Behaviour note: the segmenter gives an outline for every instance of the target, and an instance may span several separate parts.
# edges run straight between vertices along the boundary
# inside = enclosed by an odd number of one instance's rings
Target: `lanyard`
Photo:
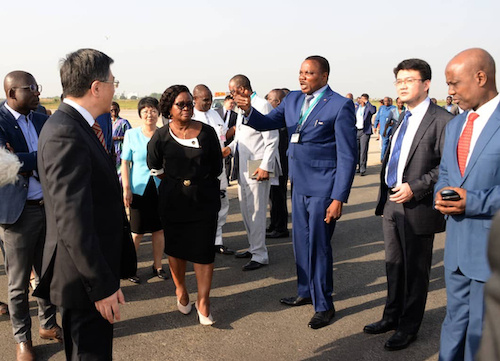
[[[301,115],[298,124],[296,132],[300,132],[301,127],[303,123],[307,118],[312,110],[318,102],[323,96],[326,90],[326,88],[310,105],[308,109],[307,109],[304,114],[304,109],[301,110]],[[304,101],[305,103],[305,99],[304,97]],[[304,106],[303,104],[302,109]]]

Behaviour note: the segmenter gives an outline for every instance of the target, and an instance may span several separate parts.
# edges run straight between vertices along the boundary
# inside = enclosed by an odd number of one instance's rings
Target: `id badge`
[[[291,137],[291,138],[290,142],[293,143],[299,143],[300,137],[300,133],[293,133]]]

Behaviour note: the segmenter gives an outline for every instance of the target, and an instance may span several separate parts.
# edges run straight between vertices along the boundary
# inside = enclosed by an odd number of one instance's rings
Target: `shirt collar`
[[[5,102],[5,106],[11,113],[14,117],[16,121],[17,121],[22,114],[11,108],[7,103],[8,102]]]
[[[328,84],[324,86],[319,89],[312,94],[314,98],[318,97],[328,86]]]
[[[72,100],[67,98],[66,97],[63,101],[63,102],[72,107],[80,113],[92,128],[93,124],[94,126],[95,121],[91,114],[83,107]]]
[[[412,110],[408,110],[411,112],[412,117],[423,117],[427,111],[428,108],[430,104],[430,98],[428,97],[426,97],[423,101],[414,108]]]
[[[498,95],[496,96],[484,104],[479,108],[475,111],[483,120],[485,120],[489,119],[497,107],[500,101],[500,94],[496,94]],[[472,109],[471,112],[473,112]]]

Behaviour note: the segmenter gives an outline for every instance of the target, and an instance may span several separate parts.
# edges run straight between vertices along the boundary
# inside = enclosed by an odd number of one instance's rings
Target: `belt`
[[[35,206],[42,206],[44,205],[44,201],[43,199],[40,199],[36,200],[26,200],[26,205]]]

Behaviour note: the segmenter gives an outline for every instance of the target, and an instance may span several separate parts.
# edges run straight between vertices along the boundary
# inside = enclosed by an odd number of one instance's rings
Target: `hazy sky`
[[[83,47],[91,47],[103,51],[115,60],[112,71],[121,84],[117,92],[137,92],[140,96],[163,91],[172,84],[184,84],[191,88],[198,83],[206,83],[213,92],[226,91],[229,78],[238,73],[248,75],[255,90],[262,96],[274,87],[298,88],[298,69],[305,56],[317,54],[327,57],[331,65],[330,86],[341,94],[351,92],[356,96],[366,91],[371,97],[396,96],[392,69],[404,58],[419,57],[430,63],[433,73],[430,96],[443,100],[448,93],[443,72],[447,62],[459,51],[472,47],[484,47],[500,64],[500,48],[498,19],[500,0],[468,0],[448,1],[440,0],[400,1],[294,1],[182,1],[157,0],[141,1],[16,1],[10,0],[2,3],[0,22],[3,32],[0,60],[0,75],[2,79],[10,71],[18,69],[31,72],[43,87],[42,97],[60,95],[59,60],[68,53]]]

